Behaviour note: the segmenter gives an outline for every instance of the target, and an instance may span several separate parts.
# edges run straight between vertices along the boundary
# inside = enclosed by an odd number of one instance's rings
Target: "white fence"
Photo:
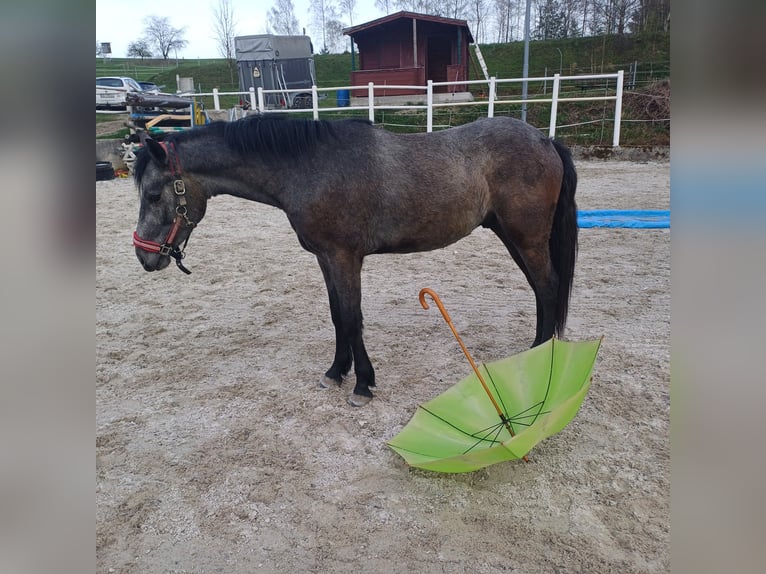
[[[623,70],[616,73],[566,76],[556,74],[552,77],[526,78],[527,83],[545,82],[547,93],[547,83],[552,80],[552,89],[549,96],[523,99],[506,99],[497,96],[497,87],[506,84],[523,83],[525,79],[498,79],[491,77],[487,80],[475,80],[455,82],[434,82],[429,80],[426,86],[412,86],[369,83],[367,86],[345,86],[322,88],[311,86],[313,107],[306,109],[269,109],[265,104],[265,95],[270,94],[305,93],[306,89],[275,90],[251,89],[247,92],[220,92],[215,88],[212,93],[195,94],[195,96],[213,96],[214,110],[220,110],[220,96],[225,95],[247,96],[252,108],[264,113],[304,113],[312,111],[314,119],[319,119],[320,113],[328,112],[367,109],[369,121],[375,123],[375,110],[425,110],[427,119],[426,131],[433,131],[433,115],[436,108],[471,106],[487,106],[487,117],[493,117],[496,107],[506,105],[550,104],[550,121],[548,133],[551,138],[556,135],[558,104],[564,102],[614,101],[614,126],[612,143],[613,147],[619,147],[624,79]],[[465,90],[465,86],[483,84],[487,86],[488,99],[454,102],[434,102],[434,87],[459,86]],[[616,81],[613,95],[593,96],[560,96],[562,83],[573,82],[581,83],[611,79]],[[367,89],[366,103],[362,105],[351,105],[339,107],[319,107],[319,93],[358,90]],[[426,98],[426,104],[399,104],[375,102],[377,91],[402,90],[422,90]]]

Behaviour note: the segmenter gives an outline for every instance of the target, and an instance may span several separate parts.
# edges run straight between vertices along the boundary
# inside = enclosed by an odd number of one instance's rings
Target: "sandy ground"
[[[590,391],[572,424],[531,451],[530,462],[507,462],[464,475],[444,475],[411,469],[384,444],[408,422],[418,404],[437,395],[470,371],[437,310],[423,311],[416,298],[422,286],[437,290],[477,360],[489,361],[526,349],[534,336],[533,293],[495,236],[483,229],[445,250],[402,256],[373,256],[366,260],[363,278],[366,344],[377,371],[378,388],[372,404],[356,410],[345,403],[353,378],[337,389],[320,390],[316,383],[332,359],[334,339],[321,273],[313,257],[302,250],[280,210],[228,197],[214,198],[187,248],[190,277],[172,267],[152,275],[142,270],[130,245],[139,203],[131,179],[96,183],[97,225],[96,391],[97,407],[97,573],[387,572],[650,573],[669,572],[669,424],[670,236],[669,230],[583,229],[567,339],[574,340],[605,336]],[[579,162],[579,208],[669,208],[669,163]]]

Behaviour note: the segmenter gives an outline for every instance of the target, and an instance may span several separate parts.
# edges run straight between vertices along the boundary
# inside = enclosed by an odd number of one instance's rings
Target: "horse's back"
[[[561,162],[549,139],[528,124],[509,118],[488,118],[445,130],[424,134],[397,134],[359,122],[338,124],[337,158],[340,163],[348,167],[343,202],[344,209],[366,227],[377,252],[427,250],[445,246],[469,234],[496,211],[523,208],[525,203],[555,205],[556,197],[546,198],[545,193],[559,190],[562,174]]]

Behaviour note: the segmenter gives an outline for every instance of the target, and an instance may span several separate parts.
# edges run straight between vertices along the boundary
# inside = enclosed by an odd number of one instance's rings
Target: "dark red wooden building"
[[[473,40],[467,21],[402,11],[363,24],[344,29],[343,33],[351,37],[358,50],[358,61],[351,73],[351,84],[358,86],[374,82],[376,86],[381,84],[425,86],[429,79],[435,82],[459,81],[468,79],[469,45]],[[383,92],[376,90],[376,95],[397,95],[424,94],[423,90],[387,90]],[[461,92],[466,90],[461,86],[442,86],[434,88],[434,92]],[[358,97],[364,97],[368,95],[366,90],[355,90],[352,95]]]

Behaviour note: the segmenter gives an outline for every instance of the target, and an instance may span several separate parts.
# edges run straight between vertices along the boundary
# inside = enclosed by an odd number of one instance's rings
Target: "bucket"
[[[348,107],[350,104],[350,90],[337,90],[337,107]]]

